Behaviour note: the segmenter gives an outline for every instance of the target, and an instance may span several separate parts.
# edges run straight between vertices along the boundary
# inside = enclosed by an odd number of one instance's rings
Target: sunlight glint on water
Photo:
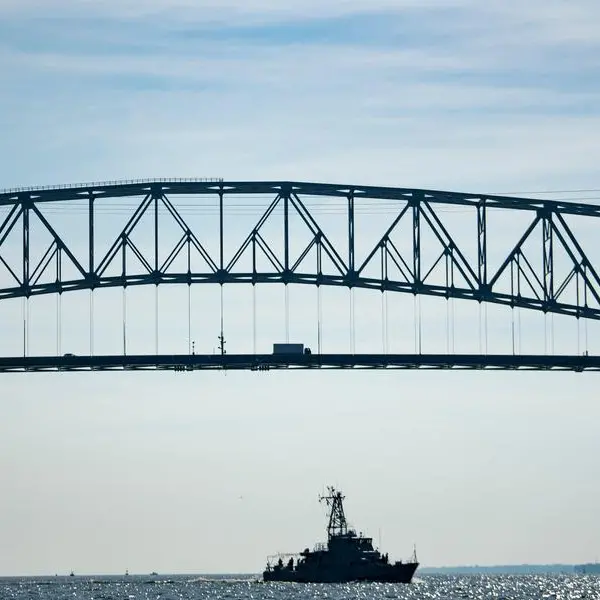
[[[294,600],[309,599],[346,600],[355,599],[374,600],[396,598],[402,600],[457,600],[462,599],[485,600],[554,599],[559,600],[600,599],[600,577],[562,575],[498,576],[416,576],[412,585],[382,584],[307,584],[262,583],[252,576],[141,576],[133,575],[126,577],[96,576],[68,577],[10,578],[0,579],[0,600],[56,600],[70,598],[84,598],[92,600],[129,600],[152,598],[164,600],[218,600],[225,599],[258,600]]]

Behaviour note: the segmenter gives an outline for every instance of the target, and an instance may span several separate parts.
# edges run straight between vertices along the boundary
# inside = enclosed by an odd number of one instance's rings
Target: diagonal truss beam
[[[326,254],[332,262],[340,274],[348,273],[348,268],[345,263],[340,254],[313,217],[310,212],[302,202],[297,194],[293,193],[290,198],[292,204],[304,222],[308,227],[313,235],[315,241]]]
[[[96,276],[102,276],[113,261],[126,242],[127,239],[135,227],[139,222],[152,202],[152,194],[146,194],[142,201],[138,206],[126,224],[105,255],[100,261],[95,272]]]

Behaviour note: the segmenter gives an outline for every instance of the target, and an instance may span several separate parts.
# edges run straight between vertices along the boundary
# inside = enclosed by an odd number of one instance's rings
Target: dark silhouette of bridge
[[[600,279],[570,219],[584,217],[588,220],[600,217],[600,207],[586,203],[417,189],[279,181],[243,182],[203,179],[155,179],[6,190],[0,193],[0,301],[76,291],[149,285],[233,284],[237,283],[330,286],[463,300],[501,305],[588,320],[600,320]],[[23,356],[0,357],[0,371],[62,370],[157,369],[191,370],[202,369],[357,368],[456,368],[597,370],[600,366],[600,357],[582,354],[564,355],[433,354],[326,354],[319,351],[291,358],[265,354],[178,354],[79,356],[29,356],[25,332]],[[364,240],[357,228],[356,208],[359,202],[384,203],[391,212],[389,221],[373,242]],[[234,223],[226,218],[228,203],[239,206],[267,196],[269,200],[259,219],[244,231],[240,243],[231,244],[227,232],[233,225],[240,234],[239,219]],[[190,224],[175,200],[192,197],[197,206],[210,201],[216,213],[216,226],[207,234]],[[519,214],[514,226],[518,234],[508,242],[495,238],[494,257],[490,256],[489,214]],[[331,236],[310,204],[316,200],[323,206],[328,202],[343,203],[343,236]],[[97,211],[106,205],[117,206],[127,221],[111,239],[97,232]],[[75,207],[85,218],[85,230],[66,236],[54,223],[62,206],[61,218]],[[450,209],[472,214],[472,228],[457,235],[446,222]],[[275,244],[264,232],[275,223],[280,236]],[[136,237],[144,226],[143,245]]]
[[[0,358],[0,372],[62,371],[167,370],[186,372],[201,370],[239,370],[262,371],[289,369],[450,369],[473,370],[477,369],[498,370],[548,370],[581,372],[585,370],[600,371],[600,357],[596,356],[503,355],[435,354],[339,354],[303,355],[284,357],[268,354],[235,354],[193,355],[128,355],[100,356],[18,357]]]

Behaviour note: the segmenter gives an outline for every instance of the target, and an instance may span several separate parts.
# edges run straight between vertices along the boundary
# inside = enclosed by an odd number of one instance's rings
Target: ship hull
[[[343,569],[305,569],[294,570],[286,568],[267,570],[263,572],[263,581],[310,583],[336,583],[359,582],[404,583],[410,583],[419,563],[401,563],[393,565],[387,565],[375,568],[361,570]]]

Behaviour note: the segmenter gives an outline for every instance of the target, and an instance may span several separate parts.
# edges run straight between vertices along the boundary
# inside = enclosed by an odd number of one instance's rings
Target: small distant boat
[[[158,573],[154,571],[149,574],[152,576],[158,576]]]
[[[70,572],[70,577],[74,577],[75,575],[73,571]]]
[[[129,576],[129,573],[127,569],[126,568],[125,576]]]

